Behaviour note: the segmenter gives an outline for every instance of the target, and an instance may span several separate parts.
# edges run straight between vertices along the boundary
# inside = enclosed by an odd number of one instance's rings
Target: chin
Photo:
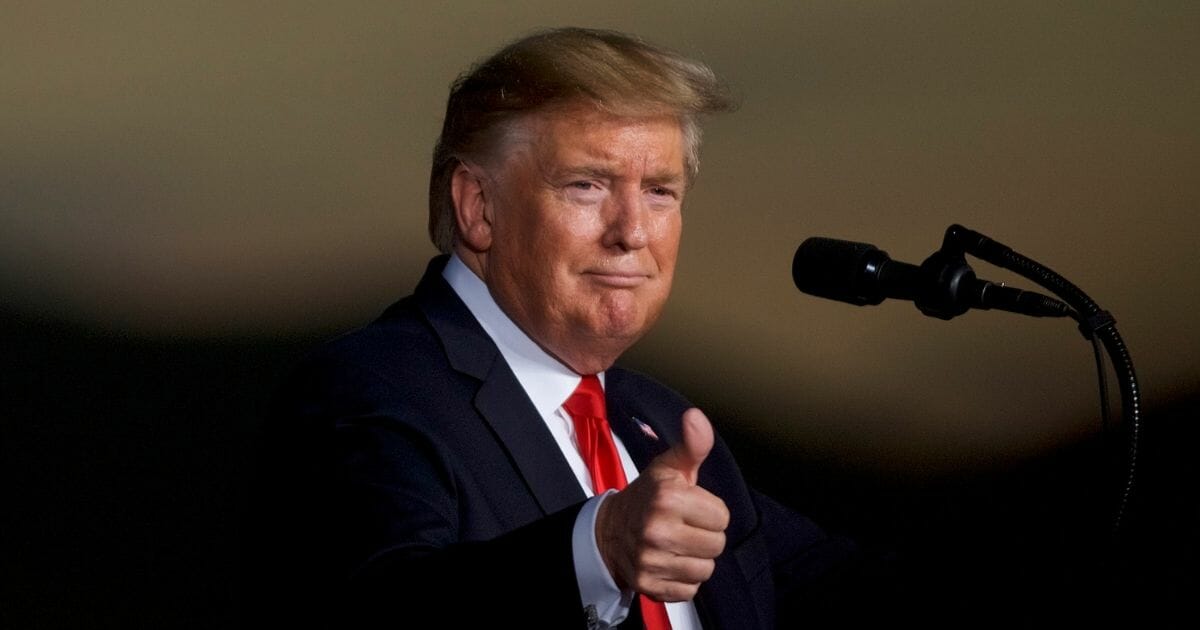
[[[643,336],[649,329],[653,323],[653,319],[649,319],[639,312],[638,316],[618,321],[611,320],[603,327],[596,329],[600,338],[611,340],[614,346],[620,346],[622,352]]]
[[[641,332],[646,326],[646,319],[644,311],[639,308],[613,308],[608,304],[609,308],[603,309],[598,315],[592,327],[599,337],[621,339],[640,336]]]

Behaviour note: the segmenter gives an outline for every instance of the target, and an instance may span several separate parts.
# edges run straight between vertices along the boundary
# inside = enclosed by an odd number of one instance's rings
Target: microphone
[[[889,298],[914,301],[918,309],[926,315],[948,320],[971,309],[996,309],[1038,317],[1065,317],[1074,314],[1069,305],[1049,296],[979,279],[967,264],[962,253],[946,245],[919,266],[892,260],[886,252],[870,244],[814,236],[805,240],[795,252],[792,271],[796,288],[807,294],[857,305],[876,305]]]

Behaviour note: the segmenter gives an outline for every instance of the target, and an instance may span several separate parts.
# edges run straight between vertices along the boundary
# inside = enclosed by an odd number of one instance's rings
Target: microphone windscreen
[[[814,296],[846,302],[857,305],[877,304],[884,298],[863,285],[864,273],[888,260],[886,253],[869,244],[822,237],[810,237],[799,246],[794,257],[792,270],[794,282],[800,291]]]

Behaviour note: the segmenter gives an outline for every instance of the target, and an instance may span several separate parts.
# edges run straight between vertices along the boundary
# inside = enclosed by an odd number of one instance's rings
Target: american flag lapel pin
[[[637,424],[643,434],[653,441],[658,441],[659,438],[655,431],[647,424],[643,422],[640,418],[633,417],[634,422]]]

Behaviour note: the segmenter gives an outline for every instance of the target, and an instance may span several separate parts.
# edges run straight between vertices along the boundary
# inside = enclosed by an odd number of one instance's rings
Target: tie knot
[[[563,406],[573,417],[585,417],[607,419],[606,413],[604,392],[597,376],[591,374],[584,376],[579,384]]]

